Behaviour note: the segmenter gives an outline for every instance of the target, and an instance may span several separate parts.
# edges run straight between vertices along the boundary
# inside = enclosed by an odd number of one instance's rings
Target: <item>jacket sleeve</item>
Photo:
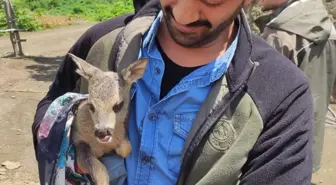
[[[306,82],[294,90],[287,96],[267,120],[265,120],[264,128],[254,147],[249,153],[248,160],[242,170],[242,176],[240,180],[240,185],[311,185],[312,167],[312,149],[313,131],[314,127],[313,122],[313,107],[311,94],[308,83]]]
[[[265,31],[263,32],[261,36],[268,44],[274,48],[280,53],[290,59],[294,64],[298,66],[299,63],[296,56],[297,56],[297,54],[295,46],[290,40],[294,40],[296,38],[290,38],[291,36],[284,32],[275,30],[269,28],[265,28]]]
[[[37,141],[36,134],[37,130],[39,127],[40,122],[43,118],[50,104],[57,98],[68,92],[73,92],[76,86],[77,80],[79,79],[79,75],[75,71],[75,65],[66,54],[60,65],[54,80],[49,89],[45,97],[38,103],[32,126],[32,130],[34,146],[35,152],[36,150]],[[89,51],[95,42],[100,38],[114,29],[124,26],[133,16],[133,14],[126,14],[97,24],[88,29],[76,42],[70,49],[67,53],[71,53],[83,59],[86,58]]]

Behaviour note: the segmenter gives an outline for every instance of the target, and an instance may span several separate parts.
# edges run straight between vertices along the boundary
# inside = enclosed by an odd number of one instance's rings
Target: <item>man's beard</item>
[[[183,33],[179,31],[173,26],[172,21],[176,22],[174,16],[170,7],[165,7],[164,10],[164,24],[166,24],[166,26],[170,35],[175,42],[180,45],[187,48],[196,48],[204,46],[212,42],[218,38],[228,26],[230,26],[236,18],[240,11],[243,6],[243,3],[234,13],[233,15],[226,20],[215,27],[208,21],[206,20],[199,20],[188,24],[187,27],[203,27],[208,28],[204,31],[200,33]]]

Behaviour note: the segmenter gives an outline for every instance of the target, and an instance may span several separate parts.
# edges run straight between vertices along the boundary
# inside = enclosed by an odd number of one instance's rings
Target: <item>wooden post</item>
[[[8,29],[6,30],[1,30],[4,32],[9,32],[10,34],[10,39],[13,47],[14,53],[14,54],[16,57],[24,55],[23,54],[21,43],[26,41],[25,39],[21,39],[20,36],[19,31],[21,31],[17,28],[16,19],[13,7],[10,0],[3,0],[4,5],[4,9],[6,16],[7,21],[7,25]]]

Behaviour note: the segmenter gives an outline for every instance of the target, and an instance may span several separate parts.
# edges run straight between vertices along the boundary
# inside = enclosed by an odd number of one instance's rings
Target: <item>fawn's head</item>
[[[147,63],[147,59],[140,59],[123,70],[120,74],[110,71],[104,72],[82,59],[72,54],[68,54],[76,64],[78,68],[76,72],[88,81],[88,101],[87,105],[93,121],[95,130],[95,135],[100,142],[111,142],[116,124],[124,124],[125,121],[128,114],[129,103],[130,99],[130,90],[132,83],[141,78],[145,70]]]

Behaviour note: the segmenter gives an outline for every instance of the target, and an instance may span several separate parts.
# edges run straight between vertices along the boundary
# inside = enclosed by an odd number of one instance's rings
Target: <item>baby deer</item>
[[[126,135],[125,127],[127,122],[130,99],[130,89],[133,82],[142,77],[147,64],[147,59],[141,59],[131,65],[119,74],[110,71],[104,72],[72,54],[69,55],[79,68],[75,71],[88,81],[88,99],[81,102],[78,107],[72,127],[71,139],[76,149],[76,161],[78,165],[85,173],[90,174],[95,184],[100,185],[109,185],[109,177],[106,167],[97,159],[105,154],[115,151],[121,157],[125,158],[131,153],[131,145]]]

